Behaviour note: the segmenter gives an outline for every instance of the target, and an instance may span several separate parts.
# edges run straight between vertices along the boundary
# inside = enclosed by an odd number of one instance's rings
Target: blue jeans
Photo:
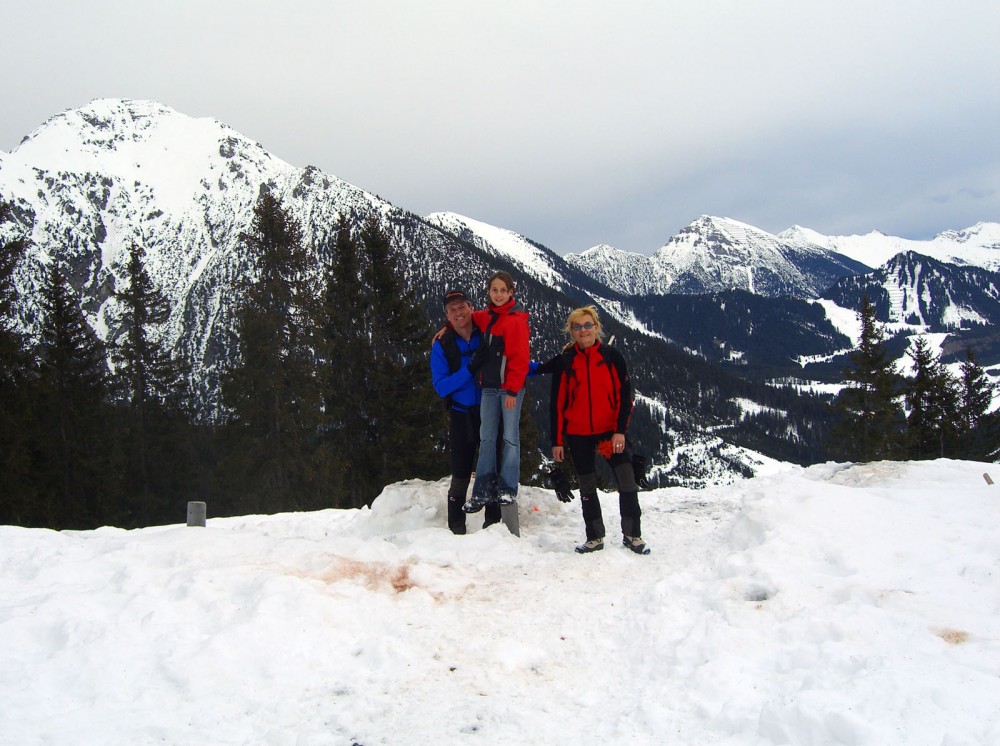
[[[518,393],[515,406],[509,409],[504,406],[507,395],[502,389],[484,389],[482,393],[480,441],[473,496],[494,498],[496,493],[508,493],[516,496],[518,491],[520,463],[519,419],[525,389]],[[497,472],[497,439],[502,417],[503,427],[503,446],[498,479]]]

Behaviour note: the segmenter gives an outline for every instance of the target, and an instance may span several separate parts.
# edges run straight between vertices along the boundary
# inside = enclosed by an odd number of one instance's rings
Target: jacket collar
[[[506,314],[514,310],[516,304],[516,300],[513,296],[509,301],[502,306],[497,307],[491,304],[489,310],[499,315]]]
[[[590,352],[597,351],[601,344],[601,339],[596,339],[593,345],[587,348],[581,348],[578,343],[574,343],[575,348],[578,352],[582,352],[588,355]]]

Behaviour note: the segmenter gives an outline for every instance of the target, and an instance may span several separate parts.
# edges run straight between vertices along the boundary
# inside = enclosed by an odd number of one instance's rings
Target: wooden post
[[[207,516],[207,506],[205,502],[201,501],[189,501],[187,504],[187,526],[205,527]]]

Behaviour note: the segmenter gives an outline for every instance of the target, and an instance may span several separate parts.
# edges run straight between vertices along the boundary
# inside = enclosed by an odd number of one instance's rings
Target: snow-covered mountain
[[[842,277],[869,270],[867,266],[819,245],[804,242],[790,243],[752,226],[727,218],[701,216],[669,240],[650,257],[605,247],[597,247],[579,255],[571,254],[566,257],[568,262],[601,278],[621,292],[631,295],[662,294],[696,294],[742,290],[769,297],[788,296],[807,298],[817,297],[821,292]]]
[[[605,311],[608,328],[629,355],[641,395],[633,421],[652,454],[686,454],[665,477],[675,483],[711,483],[755,469],[746,447],[779,458],[804,458],[818,428],[812,413],[791,414],[783,430],[747,422],[728,428],[734,398],[770,400],[762,385],[718,369],[717,361],[753,358],[755,341],[779,335],[786,359],[825,354],[840,343],[827,322],[807,309],[798,309],[777,329],[755,310],[754,299],[710,298],[700,307],[671,306],[674,322],[663,324],[664,305],[631,303],[630,296],[686,292],[725,287],[727,292],[814,297],[834,279],[870,270],[803,233],[781,239],[736,221],[703,216],[650,257],[601,246],[565,260],[525,236],[451,213],[436,213],[423,219],[333,175],[287,163],[215,119],[193,119],[157,102],[103,99],[50,118],[9,153],[0,152],[0,199],[13,205],[13,216],[0,226],[0,242],[27,235],[31,246],[17,273],[22,327],[30,333],[38,330],[40,292],[49,264],[58,262],[70,280],[91,325],[108,342],[122,332],[121,314],[113,292],[125,276],[127,249],[134,242],[144,247],[148,272],[173,309],[159,334],[166,344],[191,363],[191,380],[202,415],[218,413],[219,375],[232,364],[235,347],[232,332],[237,288],[251,270],[240,235],[249,228],[252,210],[262,190],[273,191],[299,224],[320,273],[332,257],[332,243],[341,215],[355,228],[368,218],[379,220],[399,253],[404,279],[434,319],[445,286],[460,285],[476,293],[495,269],[507,269],[519,277],[518,296],[532,314],[532,349],[542,360],[562,348],[565,313],[573,306],[594,302]],[[993,224],[983,224],[947,239],[989,258]],[[824,348],[794,349],[797,338]],[[923,320],[935,318],[933,308],[917,315]],[[796,403],[788,400],[779,407],[790,412]],[[704,321],[718,317],[709,332]]]
[[[883,322],[900,323],[940,331],[976,325],[1000,325],[1000,273],[976,267],[950,264],[908,250],[893,257],[882,267],[871,273],[841,280],[824,295],[842,307],[857,308],[865,295],[875,307],[878,315]]]
[[[263,187],[276,191],[302,222],[307,241],[319,244],[335,229],[339,215],[379,214],[387,221],[402,217],[402,211],[374,195],[312,168],[297,168],[265,151],[261,146],[214,119],[193,119],[154,101],[98,100],[84,107],[57,114],[31,133],[9,154],[0,153],[0,194],[14,205],[16,221],[0,227],[0,239],[26,233],[32,244],[18,277],[24,298],[37,298],[47,265],[56,259],[64,265],[93,327],[106,341],[115,338],[120,328],[118,306],[111,293],[124,276],[128,245],[136,242],[145,248],[149,272],[174,309],[162,333],[166,342],[194,362],[193,379],[211,400],[215,380],[230,351],[225,341],[231,327],[233,281],[248,270],[239,250],[241,233],[249,226],[251,211]],[[30,301],[24,308],[26,329],[33,330],[35,319]],[[435,236],[425,238],[433,246]]]
[[[929,241],[908,240],[875,232],[862,236],[826,236],[798,225],[776,235],[728,218],[700,216],[650,256],[602,245],[564,259],[624,295],[694,294],[744,290],[766,296],[788,295],[804,298],[816,298],[841,278],[867,273],[900,253],[914,252],[948,263],[994,270],[1000,269],[1000,223],[980,223],[966,230],[944,232]]]
[[[436,212],[425,217],[426,221],[446,232],[472,244],[489,253],[507,256],[521,271],[556,289],[564,289],[566,266],[563,260],[552,251],[511,230],[500,228],[451,212]]]
[[[930,257],[941,262],[985,268],[994,271],[1000,271],[1000,223],[990,222],[982,222],[963,230],[950,230],[941,233],[929,240],[913,240],[890,236],[877,231],[861,236],[825,236],[809,229],[796,226],[778,234],[779,238],[793,245],[808,246],[820,246],[847,256],[871,267],[883,266],[896,254],[911,252]]]
[[[249,228],[252,210],[262,190],[272,190],[302,227],[304,243],[315,252],[319,272],[331,256],[331,246],[341,215],[355,228],[371,216],[380,221],[401,254],[404,278],[433,312],[439,312],[439,298],[445,286],[457,284],[478,289],[493,270],[510,268],[524,278],[523,291],[541,320],[564,317],[564,306],[548,288],[579,295],[571,277],[583,277],[550,251],[524,241],[534,254],[530,261],[510,248],[514,240],[495,246],[462,240],[369,192],[313,167],[298,168],[267,152],[257,143],[216,120],[191,118],[157,102],[107,99],[55,115],[30,134],[11,153],[0,153],[0,198],[14,205],[13,219],[0,226],[0,241],[27,235],[31,247],[18,273],[23,327],[30,333],[37,331],[39,294],[49,263],[59,261],[79,296],[89,322],[103,340],[112,341],[121,331],[120,311],[112,290],[124,279],[128,245],[138,243],[145,249],[147,270],[174,310],[160,333],[166,344],[192,362],[191,378],[205,412],[217,407],[219,373],[231,362],[234,287],[250,271],[240,235]],[[556,270],[541,271],[548,260]]]
[[[458,216],[417,217],[369,192],[312,167],[298,168],[272,155],[255,142],[214,119],[193,119],[154,101],[102,100],[51,117],[9,153],[0,153],[0,199],[13,205],[12,216],[0,226],[0,243],[26,235],[31,245],[16,274],[21,325],[30,334],[38,331],[40,293],[49,265],[57,261],[67,276],[92,327],[107,342],[122,333],[121,313],[113,291],[126,276],[127,247],[134,242],[144,247],[149,276],[170,302],[172,312],[158,337],[191,364],[191,381],[202,416],[213,417],[219,413],[219,379],[234,361],[233,321],[240,282],[253,277],[241,234],[249,229],[253,208],[262,190],[272,191],[301,227],[305,246],[314,253],[316,273],[326,268],[341,215],[355,228],[370,217],[380,221],[400,255],[403,277],[433,318],[440,313],[440,297],[446,286],[460,285],[475,291],[495,269],[507,269],[519,276],[518,296],[532,314],[532,347],[541,358],[555,353],[565,341],[561,330],[568,310],[583,303],[621,302],[616,293],[528,239]],[[607,315],[608,326],[633,357],[643,399],[634,416],[636,437],[660,465],[666,448],[689,455],[666,476],[674,483],[712,483],[754,470],[754,456],[741,447],[746,427],[721,439],[716,429],[728,417],[730,390],[747,385],[721,372],[693,368],[690,356]],[[783,452],[782,436],[759,432],[752,440]],[[714,375],[719,380],[706,397],[701,382]],[[536,409],[543,409],[545,386],[540,381]],[[535,421],[548,421],[536,411]]]
[[[702,215],[654,253],[653,261],[660,274],[672,278],[668,289],[674,293],[701,293],[728,290],[743,290],[765,296],[815,297],[840,277],[852,275],[866,268],[832,251],[816,246],[793,246],[762,230],[734,220]]]
[[[669,289],[671,278],[659,275],[651,257],[638,253],[628,252],[606,244],[601,244],[579,254],[568,254],[565,258],[567,262],[609,287],[625,295],[665,294]]]

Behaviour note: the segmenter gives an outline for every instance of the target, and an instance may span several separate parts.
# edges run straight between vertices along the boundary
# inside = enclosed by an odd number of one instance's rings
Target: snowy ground
[[[371,509],[209,520],[208,528],[164,527],[133,531],[53,532],[0,526],[0,741],[4,744],[574,744],[999,744],[1000,732],[1000,485],[988,486],[981,474],[997,465],[939,461],[794,468],[730,486],[704,490],[664,489],[642,494],[644,534],[654,553],[640,558],[619,546],[616,499],[603,498],[610,541],[604,552],[579,557],[571,549],[583,536],[578,501],[565,506],[543,489],[522,489],[520,540],[500,526],[454,538],[444,527],[444,483],[410,482],[389,487]]]

